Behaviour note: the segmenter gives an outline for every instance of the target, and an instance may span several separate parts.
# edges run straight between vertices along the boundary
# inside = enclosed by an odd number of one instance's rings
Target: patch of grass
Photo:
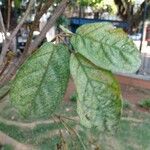
[[[6,100],[4,105],[5,105],[2,109],[0,106],[0,117],[1,115],[4,119],[5,118],[9,120],[10,119],[11,121],[11,118],[15,118],[15,120],[21,120],[20,117],[15,109],[16,108],[13,108],[9,100],[8,101]]]
[[[150,128],[150,124],[146,123],[142,122],[144,123],[137,123],[126,121],[121,121],[120,128],[119,132],[116,134],[116,138],[122,146],[122,150],[132,149],[133,150],[137,149],[140,150],[145,150],[149,148],[150,146],[149,140],[150,138],[150,134],[149,130]]]
[[[57,144],[61,142],[61,140],[59,136],[54,136],[53,138],[49,139],[44,139],[42,143],[40,143],[39,148],[41,150],[51,150],[49,149],[53,150],[56,150],[57,146]]]
[[[78,98],[76,90],[70,97],[70,101],[75,102],[77,102],[77,96]]]
[[[43,125],[44,124],[37,125],[32,131],[32,135],[33,133],[35,137],[36,136],[39,134],[52,130],[60,128],[63,128],[63,125],[60,123],[55,123],[51,124],[47,124]]]
[[[150,125],[150,115],[146,113],[139,112],[133,111],[130,107],[130,103],[129,103],[125,101],[124,108],[130,108],[129,111],[128,109],[123,112],[126,112],[126,117],[128,117],[138,119],[142,121],[139,123],[132,121],[125,120],[121,120],[120,126],[118,132],[113,135],[108,136],[104,135],[106,136],[101,135],[101,138],[97,138],[98,144],[99,144],[101,149],[108,150],[149,150],[150,145],[149,141],[150,137],[150,131],[149,133]],[[55,150],[57,145],[61,142],[61,139],[59,135],[51,138],[47,136],[52,131],[59,128],[65,129],[63,125],[60,123],[47,124],[43,124],[37,125],[34,129],[30,130],[27,130],[21,129],[15,126],[9,126],[1,122],[0,125],[0,130],[12,137],[20,142],[32,144],[37,145],[42,150]],[[56,114],[58,114],[66,116],[75,116],[77,115],[76,108],[76,103],[72,102],[68,103],[63,103],[60,107],[56,112]],[[68,135],[66,139],[66,141],[68,145],[68,150],[83,150],[82,145],[77,136],[76,135],[72,136],[72,137]],[[81,139],[86,146],[88,145],[91,149],[90,144],[87,138],[87,132],[85,131],[80,131],[79,134],[81,138]],[[72,127],[76,126],[78,124],[75,122],[74,122],[67,123]],[[66,110],[68,109],[69,111]]]
[[[131,105],[128,100],[123,100],[123,109],[128,109],[132,106]]]
[[[33,144],[37,144],[41,143],[38,141],[42,141],[43,136],[45,133],[45,135],[49,132],[53,131],[54,130],[60,129],[64,129],[64,125],[60,122],[60,123],[42,124],[37,125],[36,127],[31,130],[29,129],[22,129],[13,125],[7,125],[1,122],[0,125],[0,130],[16,140],[23,143]],[[73,127],[77,124],[74,122],[68,122],[69,126]],[[39,138],[42,137],[41,139]]]
[[[62,130],[63,126],[61,123],[54,123],[52,124],[44,124],[46,125],[42,124],[38,125],[32,130],[31,130],[29,135],[28,136],[28,142],[29,144],[33,144],[33,143],[37,145],[38,144],[42,142],[43,142],[44,135],[43,137],[44,133],[45,135],[49,132],[53,131],[53,130],[61,128]]]
[[[150,109],[150,99],[144,99],[146,100],[142,100],[139,102],[139,106],[147,109]]]
[[[0,130],[8,135],[13,138],[21,142],[25,142],[27,139],[26,135],[26,131],[22,130],[19,128],[15,126],[11,125],[7,125],[1,122],[0,123]]]
[[[14,150],[14,148],[10,145],[5,145],[0,149],[3,150]]]
[[[77,116],[77,112],[76,111],[77,107],[76,103],[72,102],[66,102],[68,103],[64,102],[57,108],[57,109],[55,113],[55,114],[69,116],[67,117],[73,116]]]
[[[142,121],[144,122],[139,123],[132,121],[125,120],[121,120],[120,124],[119,129],[116,133],[112,134],[100,133],[99,135],[96,133],[93,134],[93,137],[99,141],[97,141],[97,145],[99,145],[102,150],[149,150],[150,146],[149,140],[150,138],[150,131],[149,133],[150,126],[149,122]]]
[[[43,140],[41,144],[39,146],[41,150],[50,150],[48,149],[52,150],[56,150],[57,149],[57,145],[60,145],[62,141],[62,136],[61,138],[58,134],[57,136],[55,136],[50,139],[47,139],[49,138]],[[69,150],[84,150],[84,149],[81,143],[77,137],[78,136],[72,136],[68,135],[67,137],[63,137],[63,140],[65,140],[66,145],[68,149]],[[83,143],[87,142],[85,136],[83,132],[79,132],[79,136],[81,137],[82,142],[85,142]]]

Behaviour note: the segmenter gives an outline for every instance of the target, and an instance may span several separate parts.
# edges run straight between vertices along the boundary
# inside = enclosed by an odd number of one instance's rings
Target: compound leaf
[[[63,97],[67,84],[69,76],[69,53],[67,48],[61,44],[57,45],[52,44],[47,42],[28,59],[22,66],[18,72],[13,82],[12,82],[10,94],[12,103],[25,118],[32,118],[37,119],[35,118],[49,117],[51,114],[55,109]]]
[[[127,34],[121,29],[115,29],[111,24],[107,23],[94,23],[92,24],[87,24],[80,27],[78,29],[75,35],[71,38],[71,42],[75,51],[81,54],[91,61],[91,62],[100,67],[105,69],[110,70],[113,72],[132,73],[137,71],[139,68],[141,63],[140,54],[132,40],[128,38]]]
[[[88,128],[90,128],[94,127],[102,131],[106,130],[111,131],[116,128],[119,122],[120,118],[122,105],[119,85],[118,83],[111,72],[103,69],[101,69],[90,62],[85,58],[79,54],[76,54],[71,56],[70,66],[72,75],[75,83],[78,95],[77,107],[77,111],[79,115],[81,124]]]

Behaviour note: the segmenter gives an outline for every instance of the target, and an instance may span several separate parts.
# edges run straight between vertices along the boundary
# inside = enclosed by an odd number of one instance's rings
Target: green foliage
[[[98,128],[98,129],[103,131],[105,130],[109,130],[109,131],[119,123],[119,119],[121,114],[121,100],[119,84],[118,83],[113,76],[112,73],[106,70],[97,67],[86,59],[80,55],[72,55],[70,64],[71,66],[71,72],[76,86],[79,99],[77,102],[77,111],[79,115],[81,120],[81,124],[89,128],[94,127]]]
[[[76,91],[71,95],[70,100],[73,102],[77,102],[77,96],[78,98],[77,93]]]
[[[45,43],[42,47],[27,60],[20,69],[16,76],[16,77],[12,84],[10,94],[12,103],[19,111],[24,117],[28,118],[36,118],[49,117],[53,112],[59,103],[61,99],[62,99],[65,92],[69,76],[69,53],[66,47],[60,44],[58,45],[54,45],[50,43]]]
[[[82,6],[92,6],[96,5],[96,4],[101,2],[103,0],[78,0],[78,3]]]
[[[14,138],[19,141],[23,141],[24,142],[26,138],[26,132],[24,132],[19,128],[14,125],[6,125],[5,123],[1,122],[0,123],[0,131],[2,131],[8,135]]]
[[[136,47],[131,39],[128,38],[127,34],[126,34],[120,29],[116,29],[111,25],[113,24],[105,23],[95,23],[93,24],[87,24],[82,26],[77,29],[77,34],[72,37],[71,42],[76,52],[80,53],[81,54],[87,58],[92,62],[99,67],[115,72],[119,72],[130,73],[135,72],[138,70],[141,63],[140,56],[140,54]]]
[[[68,26],[70,23],[69,19],[63,15],[61,16],[60,16],[56,23],[58,27],[60,25]]]
[[[11,146],[13,145],[5,145],[0,149],[3,150],[13,150],[15,149]]]
[[[18,8],[19,8],[22,2],[22,0],[15,0],[14,3],[15,3],[15,7]]]
[[[126,120],[121,120],[118,132],[117,132],[111,137],[107,137],[104,132],[101,136],[101,140],[96,142],[99,144],[100,142],[100,148],[106,150],[126,150],[130,149],[133,150],[137,149],[142,150],[149,150],[150,142],[149,144],[150,134],[149,130],[150,126],[150,123],[149,125],[150,118],[148,113],[140,112],[138,112],[134,109],[129,111],[125,111],[122,116],[126,117],[133,118],[139,120],[141,120],[141,123],[137,122]],[[8,135],[17,140],[20,142],[25,143],[31,145],[31,144],[37,146],[37,149],[42,150],[56,150],[56,148],[57,144],[61,142],[61,137],[58,135],[54,135],[53,137],[49,137],[50,133],[57,129],[61,129],[64,130],[64,126],[60,123],[56,123],[50,124],[49,125],[42,123],[44,124],[39,125],[32,129],[25,129],[19,128],[13,125],[9,126],[7,124],[3,124],[6,127],[1,127],[1,122],[0,125],[0,130],[4,132]],[[66,141],[68,145],[68,150],[82,150],[81,144],[77,137],[73,134],[66,137]],[[89,141],[89,135],[86,131],[85,129],[81,131],[83,132],[78,131],[79,136],[80,136],[83,141],[87,146],[87,150],[91,150],[93,145]],[[77,103],[69,103],[70,107],[69,107],[67,102],[67,107],[64,103],[64,105],[63,109],[58,113],[63,114],[64,114],[64,109],[69,108],[75,105]],[[100,140],[94,135],[98,132],[94,133],[93,134],[94,130],[92,133],[94,136],[94,140]],[[73,120],[73,122],[67,122],[75,125],[71,127],[75,127],[76,125]],[[90,139],[92,140],[91,136]],[[125,116],[124,115],[126,112]],[[131,141],[129,142],[126,141]]]
[[[129,104],[128,100],[123,100],[123,109],[127,109],[130,108],[130,102]]]
[[[22,0],[11,0],[14,2],[15,8],[19,8],[22,2]],[[0,1],[2,4],[2,5],[6,5],[7,1],[8,0],[0,0]],[[5,7],[6,7],[7,6],[5,6]]]
[[[68,82],[69,74],[69,58],[70,60],[70,68],[76,87],[78,96],[77,107],[77,111],[79,115],[81,124],[88,128],[95,128],[100,131],[114,131],[119,123],[120,121],[122,105],[120,88],[118,83],[111,72],[127,72],[129,73],[137,71],[140,65],[141,60],[140,60],[138,51],[133,43],[121,29],[115,29],[113,25],[108,23],[95,23],[84,25],[78,29],[76,34],[73,34],[64,28],[61,29],[69,34],[71,38],[69,42],[68,48],[60,44],[46,43],[24,63],[18,72],[11,86],[11,91],[10,95],[12,103],[19,111],[21,115],[29,119],[36,119],[49,117],[55,110],[63,96]],[[69,50],[73,53],[70,59]]]
[[[118,12],[117,11],[117,7],[114,1],[115,0],[108,0],[110,1],[102,0],[77,0],[78,4],[81,6],[91,6],[94,11],[102,10],[106,10],[107,8],[107,12],[109,9],[109,12],[114,13]]]
[[[40,150],[49,150],[50,149],[55,150],[57,145],[57,144],[61,142],[61,138],[59,136],[55,136],[51,139],[47,139],[43,141],[40,145]]]
[[[150,99],[144,99],[146,100],[142,100],[139,102],[139,106],[147,109],[150,109]]]

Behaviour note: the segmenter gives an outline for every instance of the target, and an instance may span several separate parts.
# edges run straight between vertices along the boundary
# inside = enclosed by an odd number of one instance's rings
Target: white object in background
[[[3,43],[4,38],[5,40],[4,33],[3,32],[0,32],[0,43]]]
[[[47,20],[50,15],[48,12],[47,14],[45,14],[41,17],[40,22],[40,27],[39,25],[40,31],[43,29],[47,22]],[[46,34],[46,38],[48,42],[52,40],[55,36],[55,26],[53,26]]]
[[[46,38],[49,43],[55,36],[55,26],[54,26],[51,28],[50,29],[46,34]]]
[[[34,31],[33,34],[33,36],[37,36],[41,33],[38,31]]]
[[[89,6],[85,8],[85,13],[93,13],[93,11],[91,7]]]
[[[48,17],[47,16],[46,14],[42,14],[44,15],[40,18],[40,22],[39,27],[40,31],[43,29],[47,22]]]
[[[135,0],[135,5],[141,5],[144,1],[145,0]]]
[[[5,36],[3,32],[0,32],[0,43],[3,43],[4,39],[5,41]],[[10,35],[10,33],[8,32],[6,32],[7,37],[11,36]]]

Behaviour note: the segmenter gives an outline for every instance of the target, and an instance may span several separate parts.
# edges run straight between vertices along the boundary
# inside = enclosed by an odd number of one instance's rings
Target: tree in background
[[[139,25],[142,20],[143,22],[144,10],[144,9],[146,2],[148,6],[149,5],[149,1],[145,1],[143,0],[140,2],[135,1],[137,0],[115,0],[115,3],[118,7],[118,13],[117,15],[121,17],[123,21],[124,20],[128,22],[130,27],[129,28],[129,33],[132,33],[133,26],[135,28],[138,28],[138,24]]]
[[[99,18],[100,14],[105,11],[107,10],[108,11],[111,13],[116,13],[117,9],[116,4],[115,6],[114,0],[107,1],[105,0],[91,0],[93,1],[89,0],[78,0],[77,2],[81,7],[85,7],[89,6],[92,7],[94,14],[94,18]]]
[[[148,6],[149,4],[150,0],[145,1],[143,0],[140,2],[136,0],[112,0],[108,1],[104,0],[91,0],[93,1],[87,0],[79,0],[77,1],[81,8],[81,9],[85,9],[83,8],[86,7],[90,6],[92,9],[94,13],[94,18],[101,18],[102,14],[105,12],[109,13],[110,14],[118,16],[118,17],[124,21],[128,22],[129,26],[129,28],[128,32],[131,33],[132,33],[132,29],[135,28],[137,29],[139,25],[143,19],[145,3],[147,3]],[[84,15],[81,15],[81,17],[84,17]],[[82,10],[81,12],[83,13]]]

